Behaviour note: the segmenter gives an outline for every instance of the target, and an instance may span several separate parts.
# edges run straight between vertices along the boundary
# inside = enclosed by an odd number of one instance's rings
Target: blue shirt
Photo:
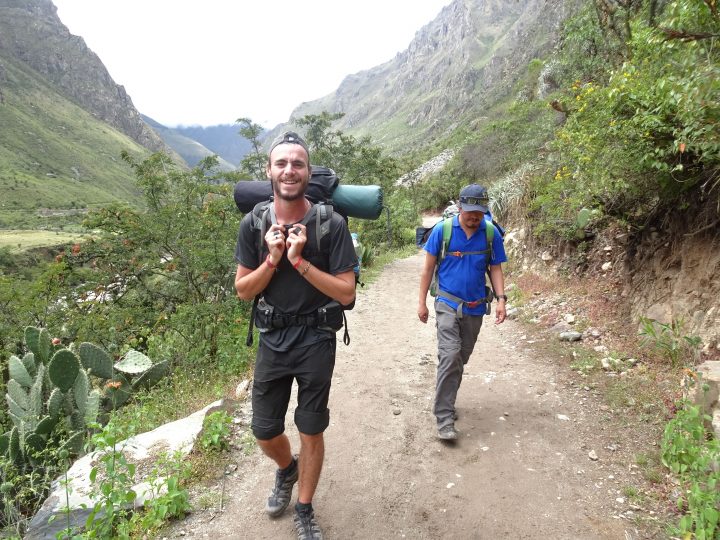
[[[439,289],[467,301],[474,301],[487,297],[485,276],[488,254],[476,254],[459,257],[446,254],[438,270]],[[462,252],[477,251],[487,250],[486,220],[481,220],[479,228],[468,239],[459,222],[459,215],[452,218],[452,232],[447,252],[458,251]],[[441,221],[432,230],[425,246],[425,251],[436,257],[440,254],[442,244],[443,228]],[[502,237],[497,228],[493,237],[492,255],[489,264],[496,265],[507,261]],[[470,315],[483,315],[487,312],[485,303],[481,303],[474,307],[463,305],[463,313]],[[445,303],[454,309],[457,309],[457,303],[443,297],[438,297],[437,300]]]

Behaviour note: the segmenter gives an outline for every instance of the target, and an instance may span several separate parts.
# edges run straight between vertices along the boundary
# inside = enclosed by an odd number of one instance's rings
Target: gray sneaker
[[[276,470],[275,483],[267,502],[265,509],[269,516],[273,517],[277,517],[282,514],[289,504],[292,496],[293,485],[298,481],[298,469],[297,456],[293,456],[294,469],[289,473],[283,473],[281,469]]]
[[[294,524],[298,540],[323,540],[323,534],[315,518],[313,511],[299,511],[296,509],[294,517]]]
[[[455,440],[458,438],[458,434],[453,424],[450,424],[438,429],[438,438],[442,440]]]

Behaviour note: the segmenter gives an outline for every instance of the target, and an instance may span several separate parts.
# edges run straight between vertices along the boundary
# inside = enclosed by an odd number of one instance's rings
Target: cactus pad
[[[39,349],[38,345],[39,341],[40,329],[32,326],[27,326],[24,331],[24,340],[27,348],[37,355]]]
[[[136,350],[130,349],[125,355],[121,361],[114,365],[116,370],[129,375],[134,375],[146,372],[148,370],[152,367],[152,361],[145,355]]]
[[[83,432],[75,432],[59,449],[65,449],[71,454],[77,455],[81,453],[83,449],[83,445],[85,437]]]
[[[52,339],[47,329],[43,327],[40,331],[38,338],[38,347],[39,353],[38,355],[41,362],[45,364],[50,360],[51,356],[52,343]]]
[[[140,377],[133,381],[132,386],[133,390],[137,390],[141,388],[148,389],[156,384],[169,370],[169,362],[166,360],[153,365],[148,371],[147,371],[140,376]]]
[[[26,388],[30,388],[33,383],[33,379],[31,375],[24,364],[18,357],[14,355],[10,357],[8,366],[10,379],[13,379]]]
[[[50,362],[48,369],[49,378],[52,383],[63,392],[67,392],[73,385],[80,370],[80,361],[74,353],[66,349],[62,349],[57,351]]]
[[[46,416],[40,421],[35,429],[35,433],[41,435],[48,436],[52,431],[54,427],[57,423],[57,419]]]
[[[90,388],[89,380],[85,371],[81,369],[76,378],[73,387],[73,395],[75,404],[80,415],[84,417],[87,403],[87,399]]]
[[[48,412],[52,418],[58,418],[61,414],[63,405],[64,397],[62,393],[59,388],[55,388],[48,399],[47,406]]]
[[[85,369],[90,370],[90,374],[103,379],[112,379],[113,375],[113,361],[111,356],[101,348],[91,343],[84,342],[79,345],[79,354],[81,362]]]
[[[88,426],[96,422],[98,417],[100,401],[100,393],[96,390],[92,390],[87,397],[87,403],[84,415],[85,424]]]
[[[27,352],[22,359],[22,362],[29,375],[33,377],[37,374],[37,366],[42,364],[40,361],[36,362],[34,354],[31,352]]]
[[[22,456],[20,446],[20,437],[19,432],[17,427],[13,427],[12,431],[10,432],[9,443],[9,448],[8,450],[11,461],[18,463],[22,463]]]
[[[43,450],[46,446],[46,442],[43,437],[36,433],[31,433],[24,439],[25,447],[33,452],[38,452]]]
[[[10,442],[10,432],[0,435],[0,456],[3,456],[7,454],[9,448]]]
[[[28,394],[16,380],[10,379],[7,384],[7,389],[8,391],[6,395],[7,401],[11,412],[22,417],[25,416],[29,407],[29,401]]]

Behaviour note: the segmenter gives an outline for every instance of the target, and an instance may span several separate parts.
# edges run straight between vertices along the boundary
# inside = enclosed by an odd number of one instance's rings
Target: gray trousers
[[[434,411],[437,421],[437,427],[441,428],[454,423],[455,402],[465,366],[473,350],[482,325],[483,317],[465,315],[458,320],[455,310],[443,302],[436,301],[435,305],[438,346],[438,360],[436,390]]]

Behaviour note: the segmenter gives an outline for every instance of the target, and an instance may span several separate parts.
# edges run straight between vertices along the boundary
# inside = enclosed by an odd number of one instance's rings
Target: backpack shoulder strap
[[[449,248],[452,232],[452,225],[453,217],[450,217],[443,220],[443,238],[441,250],[441,259],[444,258]]]
[[[495,233],[495,227],[493,223],[487,220],[485,221],[486,227],[486,239],[487,243],[488,255],[487,261],[489,267],[493,254],[493,241]]]
[[[315,228],[317,247],[318,251],[322,251],[321,246],[321,240],[330,232],[330,222],[333,216],[334,210],[332,204],[322,203],[316,203],[312,206],[315,208]],[[312,216],[312,212],[308,212],[305,217],[301,222],[304,226],[308,224]]]
[[[268,223],[273,224],[277,223],[272,200],[257,204],[253,209],[252,214],[252,227],[258,231],[257,242],[258,256],[259,260],[258,263],[262,264],[262,254],[264,238],[268,228]]]

